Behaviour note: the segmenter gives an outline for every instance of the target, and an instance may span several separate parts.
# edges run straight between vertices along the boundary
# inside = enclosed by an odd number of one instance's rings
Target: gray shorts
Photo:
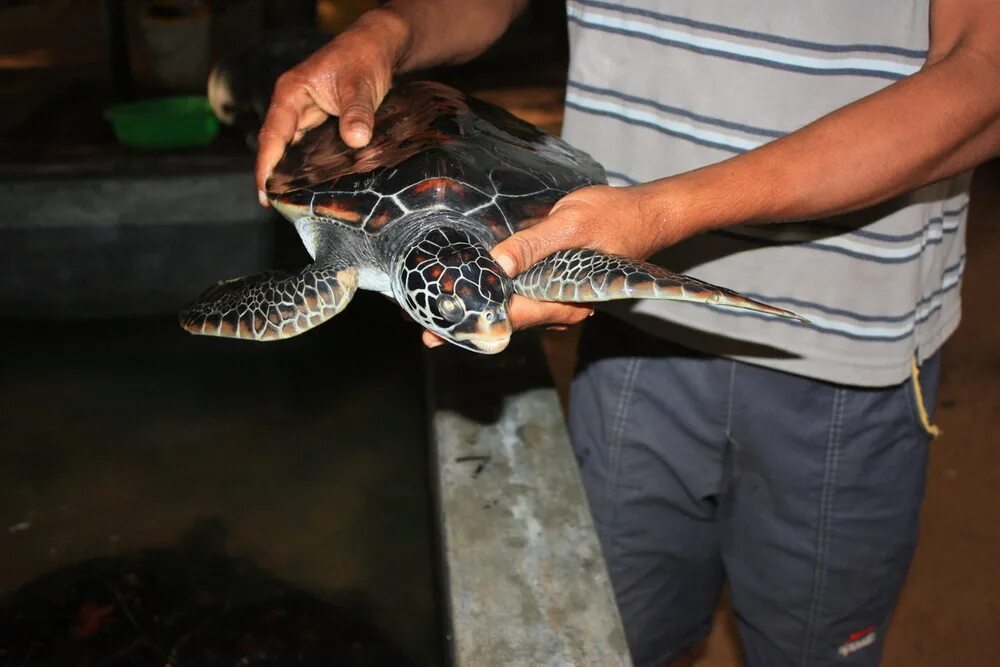
[[[570,430],[635,664],[661,667],[708,633],[721,589],[728,582],[747,664],[761,666],[878,665],[885,629],[915,550],[930,435],[929,416],[921,407],[935,404],[940,354],[925,362],[917,379],[884,389],[841,386],[706,355],[648,336],[606,315],[589,320],[581,342],[579,371],[571,387]]]

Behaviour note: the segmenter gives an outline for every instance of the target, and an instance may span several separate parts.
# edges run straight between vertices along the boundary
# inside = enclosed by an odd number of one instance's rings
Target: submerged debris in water
[[[367,619],[369,614],[357,600],[337,604],[275,578],[246,561],[191,543],[178,548],[151,550],[128,556],[97,558],[57,570],[27,584],[0,600],[0,666],[105,667],[159,666],[172,667],[335,665],[353,666],[404,665],[409,663]]]

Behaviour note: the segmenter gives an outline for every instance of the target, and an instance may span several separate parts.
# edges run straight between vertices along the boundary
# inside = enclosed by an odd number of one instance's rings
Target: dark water
[[[3,322],[0,350],[0,664],[166,664],[173,648],[175,664],[334,664],[364,664],[440,664],[423,381],[417,329],[399,319],[398,308],[376,295],[360,294],[346,312],[314,331],[288,341],[260,344],[188,336],[172,318],[91,322]]]

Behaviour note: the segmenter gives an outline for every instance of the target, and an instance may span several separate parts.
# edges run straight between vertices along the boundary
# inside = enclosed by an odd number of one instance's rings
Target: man
[[[590,187],[564,197],[545,221],[499,244],[493,254],[511,276],[557,249],[585,246],[658,262],[792,309],[812,320],[809,326],[686,304],[635,302],[587,324],[581,348],[583,363],[571,391],[570,421],[572,436],[635,663],[665,665],[706,634],[722,585],[728,581],[748,665],[877,665],[882,639],[915,546],[941,345],[958,324],[969,169],[1000,152],[1000,3],[986,0],[842,0],[770,0],[758,3],[572,0],[569,4],[571,58],[564,137],[603,163],[616,187]],[[525,4],[525,0],[397,0],[363,16],[353,27],[280,79],[259,141],[258,188],[289,143],[334,113],[346,143],[361,147],[371,136],[372,115],[396,73],[471,59],[499,37]],[[516,327],[577,323],[591,312],[585,307],[514,300],[510,315]]]

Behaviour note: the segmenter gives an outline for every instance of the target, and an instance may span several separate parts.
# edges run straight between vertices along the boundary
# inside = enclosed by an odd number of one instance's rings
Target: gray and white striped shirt
[[[643,182],[704,166],[766,143],[919,70],[925,58],[929,39],[929,0],[770,0],[753,3],[711,0],[568,1],[571,57],[563,137],[605,164],[612,184]],[[921,361],[935,352],[959,324],[969,174],[926,187],[882,205],[840,218],[798,223],[738,226],[703,234],[670,248],[655,259],[666,266],[797,311],[812,322],[807,325],[742,311],[671,302],[643,301],[614,304],[612,310],[640,327],[694,347],[802,375],[847,384],[884,387],[908,378],[913,357]]]

